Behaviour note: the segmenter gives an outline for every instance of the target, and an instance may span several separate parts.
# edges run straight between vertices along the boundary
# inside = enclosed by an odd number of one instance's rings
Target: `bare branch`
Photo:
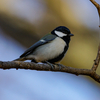
[[[94,0],[90,0],[95,6],[97,8],[99,16],[100,18],[100,5]]]
[[[18,61],[4,62],[0,61],[0,68],[3,69],[9,69],[13,68],[20,69],[28,69],[32,70],[47,71],[51,71],[60,72],[64,72],[73,74],[78,75],[85,75],[89,76],[95,80],[96,81],[100,83],[100,76],[96,74],[96,72],[92,70],[86,69],[79,69],[66,66],[61,65],[61,69],[59,66],[55,65],[55,67],[53,70],[52,67],[50,65],[46,64],[38,64],[31,62],[26,62]]]
[[[94,70],[95,74],[98,67],[100,60],[100,44],[99,44],[97,56],[95,61],[94,59],[94,63],[92,68],[91,69],[93,72]],[[100,20],[100,5],[94,0],[90,0],[95,6],[97,8],[99,16],[99,22]],[[100,24],[99,27],[100,29]]]
[[[100,44],[99,44],[97,56],[95,61],[94,59],[94,63],[93,66],[91,70],[96,71],[97,68],[99,64],[100,58]]]

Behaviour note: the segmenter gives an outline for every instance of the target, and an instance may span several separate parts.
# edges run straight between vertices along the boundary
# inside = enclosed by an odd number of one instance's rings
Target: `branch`
[[[100,58],[100,44],[99,44],[97,56],[95,61],[94,59],[94,63],[93,66],[91,70],[96,71],[97,68],[99,64]]]
[[[96,60],[94,60],[94,63],[92,68],[91,69],[91,70],[96,71],[97,68],[99,64],[100,58],[100,43],[99,45],[97,55]],[[100,18],[100,5],[94,0],[90,0],[95,6],[97,8],[99,16],[99,20]],[[99,27],[100,29],[100,24]]]
[[[53,70],[52,67],[50,65],[46,64],[38,64],[31,62],[26,62],[18,61],[4,62],[0,61],[0,68],[5,70],[6,69],[16,68],[17,69],[28,69],[32,70],[47,71],[51,71],[60,72],[64,72],[73,74],[78,75],[85,75],[89,76],[95,80],[96,81],[100,83],[100,77],[98,74],[97,75],[95,71],[87,69],[79,69],[66,66],[62,65],[60,67],[56,65],[55,64],[55,68]]]
[[[100,5],[94,0],[90,0],[95,6],[97,8],[99,16],[100,18]]]

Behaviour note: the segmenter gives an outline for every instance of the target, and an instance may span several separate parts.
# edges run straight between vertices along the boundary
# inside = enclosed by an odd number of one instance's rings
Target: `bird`
[[[37,42],[35,43],[30,47],[18,58],[13,61],[20,61],[31,60],[31,62],[35,62],[36,63],[40,62],[50,64],[52,66],[51,64],[60,64],[58,63],[62,60],[66,53],[69,47],[70,37],[73,36],[74,36],[67,27],[63,26],[59,26],[53,30],[48,34],[47,34]]]

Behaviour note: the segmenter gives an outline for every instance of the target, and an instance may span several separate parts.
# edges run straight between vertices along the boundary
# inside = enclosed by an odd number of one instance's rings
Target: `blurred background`
[[[85,68],[89,69],[93,66],[93,61],[96,57],[99,43],[100,39],[99,23],[99,19],[97,10],[93,4],[88,0],[0,0],[0,61],[11,61],[17,58],[29,47],[37,41],[43,36],[58,26],[62,25],[68,27],[74,35],[75,36],[71,38],[70,46],[68,51],[65,57],[62,61],[61,64],[77,68]],[[86,76],[76,76],[71,74],[58,72],[49,72],[43,71],[27,70],[21,69],[15,70],[17,69],[4,70],[0,69],[0,100],[100,100],[100,86],[97,82],[90,78]],[[100,76],[100,65],[97,70],[97,72]],[[100,4],[100,0],[96,0],[99,4]]]

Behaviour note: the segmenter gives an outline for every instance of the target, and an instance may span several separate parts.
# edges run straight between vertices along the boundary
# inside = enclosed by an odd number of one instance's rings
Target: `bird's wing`
[[[48,34],[46,35],[37,42],[27,49],[20,57],[21,58],[26,56],[30,54],[38,47],[51,41],[55,39],[56,37],[57,36],[50,34]]]

